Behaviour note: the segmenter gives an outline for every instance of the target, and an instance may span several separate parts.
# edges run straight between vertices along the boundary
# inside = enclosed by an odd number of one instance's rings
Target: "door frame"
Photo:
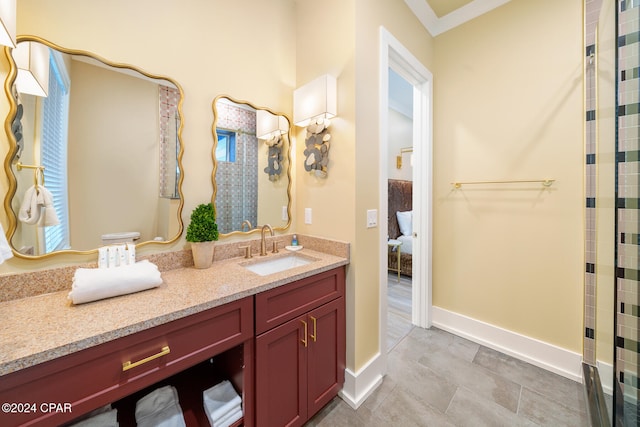
[[[379,211],[385,215],[388,210],[388,119],[389,100],[388,69],[391,68],[414,86],[413,123],[413,145],[414,163],[423,167],[413,167],[413,227],[414,231],[412,265],[412,324],[426,329],[431,326],[432,286],[432,243],[433,129],[433,74],[419,61],[384,27],[380,27],[379,135],[380,141],[379,172]],[[386,372],[387,294],[387,245],[381,243],[386,241],[388,234],[388,225],[386,221],[381,221],[380,232],[380,328],[380,353],[383,357]]]

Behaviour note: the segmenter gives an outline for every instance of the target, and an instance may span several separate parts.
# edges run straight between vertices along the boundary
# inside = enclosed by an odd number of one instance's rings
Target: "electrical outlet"
[[[282,206],[282,218],[281,216],[282,221],[287,221],[288,219],[288,217],[287,206]]]
[[[377,226],[378,224],[378,218],[377,220],[378,213],[377,209],[373,209],[371,210],[367,210],[367,228],[372,228]]]
[[[305,224],[312,224],[312,209],[310,208],[305,208],[304,214],[305,220]]]

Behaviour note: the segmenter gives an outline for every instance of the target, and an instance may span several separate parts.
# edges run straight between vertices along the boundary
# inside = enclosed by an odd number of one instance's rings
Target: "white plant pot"
[[[200,269],[204,269],[208,268],[212,265],[215,245],[215,241],[208,241],[206,242],[191,242],[191,246],[194,263],[194,267]]]

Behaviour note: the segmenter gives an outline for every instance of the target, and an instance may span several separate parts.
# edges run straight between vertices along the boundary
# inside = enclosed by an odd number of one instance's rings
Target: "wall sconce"
[[[49,48],[45,45],[39,43],[29,42],[20,42],[12,53],[15,62],[18,69],[16,80],[16,84],[18,92],[44,97],[48,96],[49,74]]]
[[[268,148],[267,159],[267,165],[264,169],[264,172],[269,175],[269,180],[274,182],[278,180],[282,171],[282,166],[283,154],[282,156],[283,140],[282,135],[287,133],[289,126],[288,122],[284,116],[273,114],[265,110],[257,110],[256,115],[256,134],[258,139],[264,140]]]
[[[413,166],[413,147],[407,147],[405,148],[401,148],[400,153],[401,154],[396,157],[396,165],[397,169],[401,169],[402,167],[402,155],[405,153],[411,153],[410,160],[410,165]]]
[[[14,48],[16,47],[16,0],[0,0],[0,45],[8,46]]]
[[[318,177],[326,177],[331,136],[328,130],[330,124],[329,120],[337,115],[337,103],[336,78],[330,75],[324,75],[299,88],[294,91],[294,122],[296,126],[306,127],[305,150],[304,149],[305,161],[304,165],[306,171],[315,173]]]
[[[262,110],[258,109],[256,113],[256,132],[257,138],[266,140],[271,139],[275,136],[287,133],[289,125],[285,116],[273,114],[266,110]]]

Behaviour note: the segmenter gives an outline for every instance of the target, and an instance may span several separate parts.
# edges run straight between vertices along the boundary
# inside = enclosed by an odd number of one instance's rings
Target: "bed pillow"
[[[412,211],[408,211],[402,212],[398,211],[396,214],[401,234],[407,236],[412,236]]]

